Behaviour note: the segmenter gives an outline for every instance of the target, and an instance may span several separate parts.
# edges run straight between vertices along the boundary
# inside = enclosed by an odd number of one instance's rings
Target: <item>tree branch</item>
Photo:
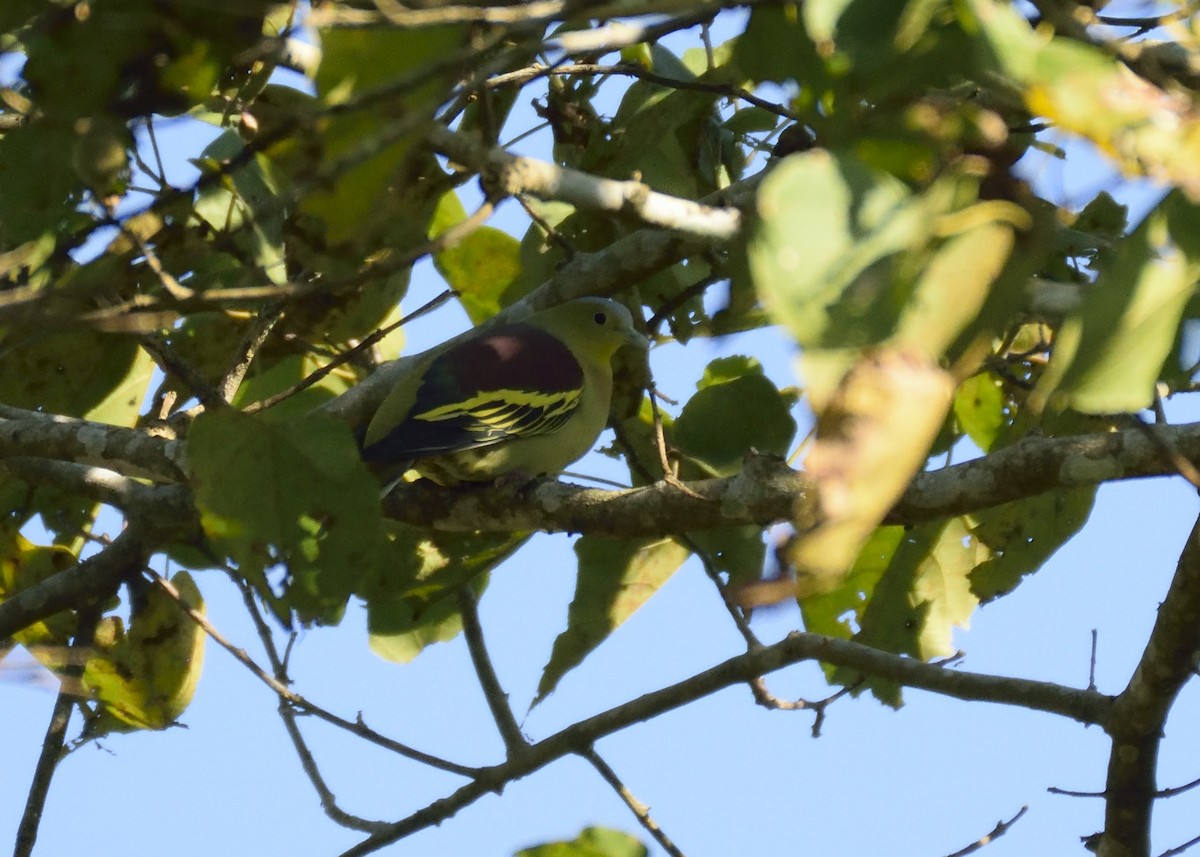
[[[418,762],[462,776],[476,776],[480,769],[457,764],[431,755],[407,746],[371,730],[360,718],[355,722],[344,719],[322,708],[296,692],[266,671],[249,656],[244,649],[235,646],[214,627],[203,614],[181,603],[185,613],[204,630],[206,634],[273,691],[279,698],[281,704],[290,704],[303,713],[310,714],[366,740]],[[253,601],[253,591],[245,582],[231,575],[242,594],[248,610],[262,639],[269,639],[270,631]],[[269,657],[276,661],[272,646],[267,649]]]
[[[1025,815],[1028,810],[1028,806],[1022,806],[1020,810],[1011,818],[1006,821],[1002,820],[997,823],[993,830],[975,842],[955,852],[947,857],[964,857],[978,851],[1006,833],[1008,829]]]
[[[1106,788],[1106,827],[1099,846],[1099,857],[1121,857],[1149,854],[1152,805],[1157,795],[1156,780],[1157,757],[1166,719],[1177,693],[1193,675],[1200,644],[1200,518],[1183,548],[1171,586],[1159,609],[1155,625],[1130,682],[1114,702],[1105,728],[1112,740]]]
[[[380,827],[379,823],[350,814],[341,808],[323,776],[297,722],[297,711],[285,695],[278,697],[277,710],[300,761],[302,768],[316,791],[323,809],[328,817],[341,826],[364,832],[370,832]],[[244,603],[258,632],[272,667],[276,684],[270,686],[286,687],[290,683],[284,659],[280,657],[271,630],[264,620],[249,588],[242,588]],[[184,611],[205,630],[207,634],[244,664],[249,665],[257,675],[266,675],[264,671],[251,661],[243,650],[236,650],[219,635],[203,615],[187,605],[174,593],[177,602]],[[160,585],[169,585],[161,576],[158,580]]]
[[[51,781],[61,758],[71,714],[76,700],[74,694],[68,691],[64,685],[57,694],[24,809],[17,832],[13,857],[28,857],[32,854]]]
[[[0,640],[6,640],[28,625],[66,609],[77,609],[88,602],[108,597],[125,579],[139,574],[150,552],[147,529],[132,520],[124,531],[104,550],[51,577],[0,602]]]
[[[604,736],[690,703],[722,689],[802,661],[812,660],[839,666],[960,699],[1006,704],[1056,714],[1089,724],[1105,722],[1114,698],[1093,691],[1069,688],[1052,683],[958,671],[883,652],[861,644],[808,633],[794,633],[778,643],[733,658],[681,682],[650,693],[576,723],[516,754],[503,764],[484,769],[474,781],[375,834],[343,853],[342,857],[361,857],[413,833],[440,823],[488,792],[496,791],[563,756],[583,752]]]
[[[544,199],[568,202],[580,208],[634,216],[651,225],[687,233],[703,239],[727,241],[737,236],[741,229],[742,215],[738,209],[730,207],[719,208],[653,191],[640,181],[621,181],[595,176],[534,158],[515,156],[500,148],[489,148],[464,135],[436,124],[429,133],[429,141],[437,151],[462,164],[478,170],[485,185],[509,196],[527,193]]]
[[[79,611],[71,647],[72,651],[83,656],[69,661],[61,670],[61,685],[57,695],[27,798],[26,804],[17,832],[14,857],[28,857],[32,854],[52,778],[63,755],[63,749],[72,711],[78,700],[78,680],[83,672],[87,651],[92,645],[92,640],[99,616],[94,609]],[[73,681],[77,687],[70,686]]]
[[[811,525],[818,511],[817,499],[805,475],[768,456],[748,456],[742,472],[732,477],[689,482],[685,492],[666,482],[614,492],[547,480],[518,496],[486,486],[443,488],[423,482],[398,485],[384,501],[384,513],[401,522],[448,531],[510,532],[515,531],[575,532],[631,538],[749,524],[764,526],[787,520],[802,528]],[[1190,460],[1200,460],[1200,422],[1185,425],[1142,427],[1116,432],[1055,438],[1029,437],[982,458],[917,475],[884,523],[912,525],[978,511],[1052,490],[1175,473],[1175,466],[1164,450],[1171,449]],[[75,586],[86,585],[86,577],[69,568],[0,605],[0,639],[73,603]],[[157,534],[150,547],[195,530],[197,519],[186,487],[166,486],[138,492],[139,502],[127,510],[134,519],[150,512]],[[155,450],[136,458],[172,467],[183,458],[180,444],[118,427],[69,420],[71,426],[85,426],[103,446],[103,433],[111,431],[124,442],[132,434],[142,450]],[[14,446],[24,454],[46,454],[32,433]],[[4,426],[23,420],[3,419],[12,409],[0,405],[0,457],[4,457]],[[58,419],[35,414],[29,426],[56,426]],[[88,493],[107,502],[114,496],[102,485]]]
[[[19,456],[58,459],[103,467],[133,476],[180,481],[185,477],[183,443],[172,435],[25,410],[0,404],[0,458]]]
[[[40,458],[14,458],[0,459],[0,466],[29,484],[48,483],[65,490],[126,510],[145,500],[146,496],[156,490],[109,469],[74,463]]]
[[[805,475],[767,456],[748,456],[743,471],[732,477],[689,482],[685,493],[662,481],[642,488],[609,491],[550,481],[538,484],[515,501],[510,494],[501,495],[487,486],[445,490],[421,482],[399,485],[384,502],[385,513],[405,523],[448,530],[580,532],[625,537],[702,530],[741,524],[765,525],[790,520],[803,528],[814,520],[818,510],[817,498]],[[977,511],[1054,490],[1097,485],[1111,481],[1174,474],[1177,468],[1164,450],[1171,449],[1191,460],[1200,460],[1200,422],[1176,426],[1157,426],[1058,438],[1030,437],[981,458],[918,474],[884,521],[889,524],[912,525]]]
[[[475,594],[469,585],[465,585],[456,592],[463,625],[463,631],[471,659],[487,703],[510,756],[529,746],[515,718],[486,648],[481,624],[479,619]]]
[[[579,754],[591,764],[622,800],[641,824],[670,857],[684,857],[683,853],[667,835],[649,813],[649,807],[637,799],[607,762],[591,747]]]

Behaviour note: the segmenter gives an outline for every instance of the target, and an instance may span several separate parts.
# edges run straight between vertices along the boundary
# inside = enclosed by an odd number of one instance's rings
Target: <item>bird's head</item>
[[[629,345],[645,350],[649,343],[635,328],[631,313],[625,306],[611,299],[585,296],[536,313],[527,319],[527,323],[540,327],[551,332],[597,361],[606,363],[623,345]]]

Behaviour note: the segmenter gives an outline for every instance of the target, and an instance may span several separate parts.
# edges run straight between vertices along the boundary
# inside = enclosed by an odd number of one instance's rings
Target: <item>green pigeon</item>
[[[521,321],[487,327],[446,349],[433,349],[388,394],[370,421],[362,439],[362,457],[379,475],[392,478],[411,470],[442,485],[492,481],[514,473],[529,477],[557,474],[589,451],[607,424],[613,383],[611,359],[623,345],[647,349],[647,340],[637,332],[628,308],[608,298],[586,297],[533,313]]]

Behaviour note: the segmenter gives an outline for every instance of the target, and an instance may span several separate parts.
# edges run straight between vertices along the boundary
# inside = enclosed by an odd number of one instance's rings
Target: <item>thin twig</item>
[[[547,237],[562,249],[567,259],[572,258],[577,251],[561,232],[541,216],[533,207],[529,201],[529,195],[524,193],[517,193],[515,198],[531,219],[545,232]],[[514,141],[509,141],[506,146],[511,146]]]
[[[459,293],[452,290],[447,290],[397,321],[376,331],[351,348],[339,353],[326,364],[318,368],[292,387],[259,401],[252,403],[242,410],[246,413],[252,413],[270,408],[319,382],[336,368],[348,362],[355,356],[369,349],[399,328],[439,307]]]
[[[952,853],[947,857],[963,857],[978,851],[1001,836],[1028,811],[1028,805],[1022,807],[1010,820],[998,822],[993,830],[977,841],[958,851]]]
[[[1097,690],[1095,678],[1097,658],[1098,638],[1098,632],[1094,627],[1091,631],[1091,644],[1089,664],[1089,673],[1088,690]]]
[[[1183,785],[1161,790],[1156,793],[1155,798],[1170,798],[1186,792],[1200,785],[1200,779],[1197,779]]]
[[[138,338],[140,345],[154,360],[164,374],[178,378],[185,386],[192,396],[196,397],[206,408],[217,409],[228,404],[220,391],[189,363],[180,357],[170,345],[160,336],[153,334],[145,334]]]
[[[376,733],[359,720],[357,723],[340,717],[324,709],[287,687],[266,671],[247,654],[245,650],[235,646],[216,629],[200,612],[181,602],[184,612],[204,630],[207,635],[230,654],[280,697],[305,712],[396,753],[427,765],[466,777],[475,777],[480,769],[454,763],[420,751]],[[231,574],[243,595],[243,599],[253,603],[253,589]],[[263,621],[255,606],[252,618],[257,617],[258,622]],[[260,625],[256,623],[261,635],[265,622]]]
[[[690,285],[666,301],[658,308],[647,322],[647,328],[653,333],[657,333],[658,326],[677,309],[690,300],[702,294],[711,286],[729,278],[725,275],[714,273]]]
[[[675,469],[669,459],[668,446],[665,436],[664,425],[658,405],[658,393],[652,383],[648,391],[651,405],[652,421],[659,466],[665,479],[676,475]]]
[[[470,585],[459,587],[456,594],[462,619],[464,635],[472,662],[491,713],[505,744],[509,756],[528,746],[528,742],[522,733],[509,705],[508,698],[501,685],[486,648],[482,628],[478,614],[476,597]]]
[[[274,328],[283,316],[283,304],[278,304],[273,307],[266,309],[256,320],[239,345],[222,379],[217,385],[218,394],[227,402],[232,401],[243,381],[254,359]]]
[[[1200,785],[1200,778],[1183,785],[1159,790],[1153,794],[1156,799],[1162,799],[1171,798],[1189,791]],[[1056,787],[1050,787],[1046,790],[1052,794],[1075,797],[1098,798],[1107,797],[1107,792],[1087,792],[1063,789]]]
[[[336,823],[347,828],[367,832],[379,829],[382,822],[366,820],[342,810],[324,779],[296,721],[296,710],[287,699],[280,697],[278,701],[278,712],[300,760],[302,767],[318,795],[323,811]],[[277,679],[281,685],[287,686],[287,662],[294,636],[290,639],[285,653],[281,658],[275,645],[274,638],[251,597],[245,600]],[[158,578],[160,585],[165,584],[165,580]]]
[[[1152,16],[1132,17],[1097,15],[1097,20],[1104,25],[1116,27],[1132,27],[1135,31],[1124,36],[1125,39],[1133,39],[1171,23],[1184,20],[1194,14],[1200,4],[1193,2],[1184,4],[1179,8],[1165,14]]]
[[[1159,857],[1176,857],[1198,844],[1200,844],[1200,836],[1197,836],[1178,846],[1172,848],[1162,853]]]
[[[605,760],[599,756],[593,747],[589,747],[579,753],[581,757],[588,761],[614,790],[635,816],[642,826],[671,857],[685,857],[683,853],[665,833],[649,813],[649,807],[636,798]]]
[[[151,144],[158,170],[157,174],[155,177],[163,187],[168,187],[163,161],[158,144],[153,122],[153,117],[149,116],[146,122],[147,133]]]
[[[1086,798],[1104,798],[1108,796],[1106,792],[1083,791],[1071,790],[1052,786],[1047,788],[1047,792],[1051,794],[1063,796]]]
[[[732,85],[674,78],[657,74],[640,66],[631,64],[604,65],[596,64],[569,64],[564,63],[551,66],[532,65],[527,68],[492,77],[487,82],[488,88],[518,83],[523,85],[541,77],[578,75],[597,76],[617,75],[631,77],[669,88],[704,92],[735,100],[741,100],[781,117],[793,121],[799,121],[799,117],[785,107],[762,98],[743,88]]]
[[[82,674],[85,663],[85,658],[68,658],[66,664],[61,668],[62,682],[56,698],[17,832],[13,857],[28,857],[32,854],[50,785],[58,764],[63,757],[66,734],[73,708],[78,703],[78,691],[74,686]],[[91,646],[95,628],[100,614],[93,608],[80,610],[70,648],[75,653]]]
[[[430,766],[466,777],[476,777],[480,769],[451,762],[415,749],[382,735],[368,727],[363,720],[360,712],[355,721],[348,721],[316,705],[283,685],[288,701],[304,711],[393,752]],[[269,634],[270,630],[257,607],[253,588],[231,571],[230,576],[243,595],[243,599],[260,635],[265,631]],[[287,654],[289,655],[294,637],[289,643]]]
[[[1146,438],[1155,446],[1174,468],[1176,472],[1196,488],[1200,490],[1200,470],[1178,448],[1166,434],[1160,431],[1156,431],[1139,416],[1135,415],[1133,424],[1135,428],[1141,429]]]
[[[194,296],[194,291],[181,283],[164,267],[153,248],[136,229],[130,229],[126,222],[110,217],[107,225],[116,226],[124,236],[130,240],[136,247],[145,260],[148,266],[171,297],[176,300],[185,300]]]

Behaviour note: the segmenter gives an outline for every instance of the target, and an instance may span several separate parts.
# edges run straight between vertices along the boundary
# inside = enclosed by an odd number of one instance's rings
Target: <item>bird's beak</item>
[[[650,344],[649,340],[644,336],[636,331],[630,330],[623,338],[624,344],[632,346],[642,350],[647,350]]]

